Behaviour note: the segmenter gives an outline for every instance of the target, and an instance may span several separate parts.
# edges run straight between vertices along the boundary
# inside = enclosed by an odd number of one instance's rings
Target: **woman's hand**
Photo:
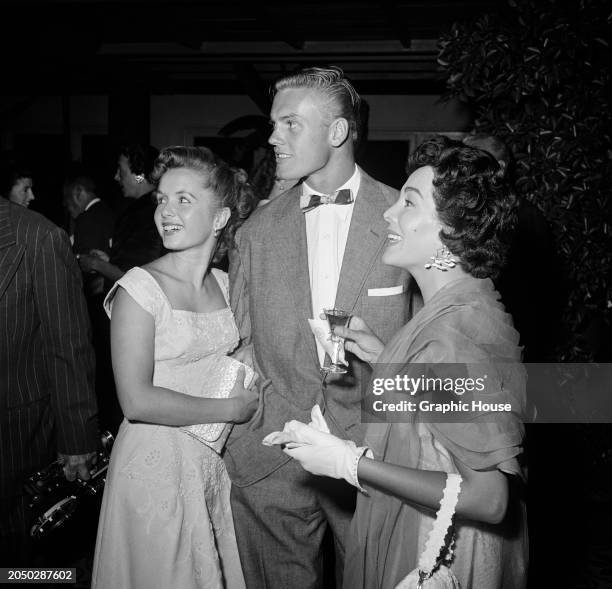
[[[249,344],[242,346],[231,355],[232,358],[254,369],[254,364],[253,345]]]
[[[345,339],[344,347],[348,351],[354,354],[361,359],[371,364],[377,361],[381,353],[384,348],[384,344],[375,336],[364,320],[354,315],[349,322],[350,328],[342,327],[339,326],[334,328],[334,333],[339,336]]]
[[[354,442],[340,438],[317,428],[317,422],[314,423],[315,427],[294,420],[285,424],[283,432],[274,432],[268,435],[262,440],[262,444],[267,446],[281,445],[283,452],[299,462],[304,469],[313,474],[320,476],[326,476],[338,479],[343,478],[352,485],[359,486],[358,482],[355,477],[357,463],[364,452],[366,448],[357,448]]]
[[[254,385],[255,379],[249,388],[244,388],[245,372],[245,367],[240,367],[237,374],[236,381],[229,397],[230,402],[234,405],[232,413],[233,417],[231,421],[235,423],[243,423],[249,421],[256,411],[258,407],[259,399],[259,395],[257,390]]]

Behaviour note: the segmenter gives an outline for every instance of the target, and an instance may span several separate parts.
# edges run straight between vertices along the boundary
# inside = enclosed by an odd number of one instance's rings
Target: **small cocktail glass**
[[[330,356],[330,365],[322,367],[323,371],[331,373],[342,374],[346,373],[347,369],[341,364],[341,359],[344,355],[344,338],[337,336],[334,332],[334,328],[338,326],[347,327],[350,320],[351,313],[335,308],[330,309],[324,309],[324,313],[328,321],[331,331],[330,340],[332,343],[332,353]]]

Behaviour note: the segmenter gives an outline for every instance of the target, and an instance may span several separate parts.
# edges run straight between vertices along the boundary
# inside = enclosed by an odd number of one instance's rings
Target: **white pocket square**
[[[397,286],[381,288],[374,288],[368,289],[368,296],[378,297],[385,296],[390,296],[404,293],[404,285],[399,285]]]

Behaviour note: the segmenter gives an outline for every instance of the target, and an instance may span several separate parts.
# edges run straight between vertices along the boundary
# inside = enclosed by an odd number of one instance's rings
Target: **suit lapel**
[[[336,298],[336,307],[345,310],[352,312],[356,304],[366,279],[386,241],[387,225],[383,218],[382,213],[389,206],[377,184],[362,170],[361,182],[354,208],[342,265]]]
[[[10,216],[10,207],[6,201],[0,203],[0,298],[2,298],[6,289],[19,265],[26,247],[16,245],[16,240]],[[0,201],[5,200],[0,197]]]
[[[309,273],[306,228],[304,216],[299,206],[299,199],[302,189],[300,185],[282,196],[285,205],[276,212],[275,226],[271,238],[274,243],[273,247],[278,254],[278,261],[288,291],[291,295],[293,306],[291,311],[295,312],[301,332],[310,350],[313,362],[319,367],[319,363],[315,340],[307,319],[312,317],[312,308]]]

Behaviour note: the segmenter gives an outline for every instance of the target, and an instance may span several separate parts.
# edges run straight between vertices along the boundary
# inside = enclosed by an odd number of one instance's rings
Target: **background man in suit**
[[[92,253],[96,258],[110,258],[115,220],[113,212],[107,204],[98,197],[95,183],[91,177],[81,174],[69,178],[64,185],[64,204],[72,219],[71,239],[73,251],[78,257]],[[95,389],[99,410],[100,426],[103,431],[109,430],[112,434],[116,434],[123,417],[116,393],[110,351],[110,323],[103,308],[105,292],[104,286],[105,282],[104,276],[94,271],[83,271],[82,276],[90,321],[96,358],[96,376]]]
[[[0,566],[32,565],[28,533],[30,524],[26,508],[27,500],[22,489],[26,477],[54,460],[57,451],[65,461],[64,471],[68,479],[89,478],[89,468],[98,439],[95,398],[93,391],[94,360],[89,338],[89,327],[80,274],[66,233],[38,214],[0,199]]]
[[[303,183],[256,211],[237,234],[237,248],[230,262],[231,299],[243,343],[252,343],[256,368],[262,377],[260,410],[248,425],[235,428],[226,451],[226,463],[233,481],[232,506],[245,578],[249,587],[322,587],[323,568],[321,546],[327,524],[334,533],[338,582],[344,559],[344,536],[354,508],[355,494],[344,481],[326,480],[305,473],[277,448],[262,447],[260,439],[292,418],[308,422],[313,404],[321,406],[331,430],[341,436],[361,443],[360,400],[370,377],[369,367],[350,354],[348,375],[323,377],[320,368],[326,355],[309,328],[308,318],[318,318],[323,308],[335,306],[363,317],[384,342],[408,319],[408,274],[379,263],[388,233],[382,214],[397,198],[397,191],[373,180],[355,164],[354,151],[359,134],[359,96],[339,68],[310,68],[277,81],[271,117],[274,128],[269,140],[276,153],[277,177],[305,179]],[[311,205],[337,199],[336,204]]]
[[[111,249],[114,224],[114,214],[108,205],[98,197],[95,181],[89,176],[85,175],[78,175],[68,179],[64,185],[64,204],[73,221],[73,230],[71,234],[71,241],[73,245],[73,250],[76,254],[87,253],[93,249],[99,249],[109,255]]]

